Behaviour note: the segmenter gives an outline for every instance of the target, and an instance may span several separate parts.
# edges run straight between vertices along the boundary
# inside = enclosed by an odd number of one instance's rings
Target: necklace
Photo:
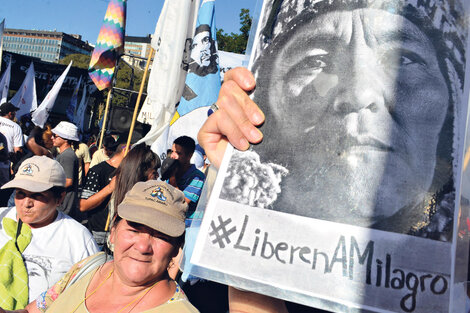
[[[145,292],[141,293],[143,294],[141,295],[130,302],[125,306],[116,313],[118,313],[122,312],[125,309],[132,304],[137,301],[140,301],[155,285],[160,281],[157,281],[151,286],[146,289]],[[132,311],[133,307],[131,310]]]
[[[111,269],[111,270],[108,275],[88,296],[85,296],[83,300],[79,303],[78,304],[71,312],[72,313],[76,311],[83,302],[84,302],[96,292],[111,276],[114,270],[115,269]]]
[[[105,282],[110,278],[114,270],[112,268],[108,275],[94,290],[79,303],[78,304],[70,313],[74,312],[89,298],[100,289]],[[118,311],[117,313],[120,313],[132,304],[139,301],[160,281],[157,281],[151,286],[142,292],[142,294],[135,298],[130,302]]]

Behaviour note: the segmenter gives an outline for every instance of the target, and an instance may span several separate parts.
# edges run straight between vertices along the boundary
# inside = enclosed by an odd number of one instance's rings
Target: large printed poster
[[[267,115],[262,129],[264,141],[244,153],[229,148],[219,172],[204,218],[191,262],[199,266],[240,279],[240,286],[276,296],[338,312],[356,309],[385,312],[448,312],[455,309],[452,290],[455,278],[457,227],[459,221],[460,189],[468,97],[464,84],[468,28],[465,4],[457,0],[375,0],[289,0],[279,1],[265,0],[250,62],[258,84],[252,97]]]

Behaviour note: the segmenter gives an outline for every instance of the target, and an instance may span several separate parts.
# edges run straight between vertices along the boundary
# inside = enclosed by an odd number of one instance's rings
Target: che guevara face
[[[393,215],[403,208],[415,206],[429,189],[434,173],[438,140],[449,107],[449,93],[444,77],[440,70],[435,49],[429,38],[415,25],[404,17],[381,10],[367,8],[350,11],[335,11],[317,16],[311,22],[296,29],[279,51],[273,62],[273,71],[270,80],[268,100],[269,111],[266,126],[267,132],[276,133],[276,139],[265,140],[265,145],[274,145],[284,148],[276,150],[276,160],[292,172],[283,181],[281,196],[276,205],[299,214],[317,217],[365,225]],[[304,205],[295,199],[304,199]]]

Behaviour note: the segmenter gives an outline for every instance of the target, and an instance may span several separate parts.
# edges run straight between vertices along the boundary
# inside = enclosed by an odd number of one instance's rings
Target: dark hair
[[[180,136],[174,140],[174,144],[177,145],[181,146],[186,153],[188,155],[193,154],[195,150],[195,140],[188,136]]]
[[[106,135],[103,139],[103,145],[106,150],[110,151],[115,152],[118,146],[118,144],[114,138],[110,135]]]
[[[161,165],[160,159],[144,142],[133,147],[122,161],[116,172],[116,186],[114,192],[114,207],[117,211],[117,206],[121,203],[125,195],[134,185],[136,183],[140,181],[146,181],[149,170],[158,170]]]
[[[65,187],[59,186],[55,186],[51,188],[46,191],[50,191],[53,195],[55,199],[59,199],[65,191]]]
[[[196,62],[189,62],[189,71],[199,76],[205,76],[209,74],[214,74],[219,70],[218,65],[219,61],[217,51],[216,44],[212,36],[211,27],[207,24],[201,24],[196,28],[195,32],[195,36],[200,33],[205,32],[205,31],[209,33],[210,51],[210,62],[208,66],[201,66]],[[189,56],[189,58],[191,54],[191,50]],[[191,42],[191,46],[192,44],[194,42]]]
[[[185,232],[183,232],[183,234],[178,237],[171,237],[176,239],[175,242],[175,247],[178,248],[183,246],[185,241]],[[116,214],[112,222],[111,227],[117,227],[117,226],[123,219],[123,218]],[[142,224],[140,223],[135,223],[138,224]]]

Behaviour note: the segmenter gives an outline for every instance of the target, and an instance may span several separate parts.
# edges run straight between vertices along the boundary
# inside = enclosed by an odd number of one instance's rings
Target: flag
[[[5,23],[5,19],[4,18],[0,24],[0,70],[1,68],[2,61],[3,55],[2,57],[3,49],[3,36]]]
[[[75,114],[77,103],[79,89],[81,82],[82,77],[80,76],[79,80],[76,85],[74,89],[70,103],[66,110],[66,114],[69,121],[73,122],[75,118]]]
[[[84,123],[86,107],[87,105],[86,101],[87,87],[85,83],[83,90],[83,92],[81,100],[79,105],[76,111],[76,113],[74,117],[73,122],[78,128],[82,132],[84,132]]]
[[[224,78],[224,74],[231,69],[238,67],[246,67],[245,63],[248,61],[246,56],[243,54],[231,53],[233,52],[218,51],[220,74],[221,80],[222,82]]]
[[[10,56],[9,63],[6,70],[2,76],[1,80],[0,81],[0,104],[4,104],[7,100],[10,82],[11,74],[11,67],[12,59],[10,54]]]
[[[203,0],[198,13],[197,23],[195,33],[192,41],[187,74],[182,96],[174,114],[170,122],[167,137],[161,135],[152,145],[152,150],[161,156],[169,148],[177,137],[185,135],[193,138],[197,143],[197,133],[207,118],[207,113],[208,109],[217,99],[221,84],[216,41],[215,14],[215,0]]]
[[[149,146],[160,136],[167,126],[171,119],[175,111],[175,106],[179,101],[183,90],[185,78],[187,73],[187,63],[183,55],[188,55],[195,26],[199,4],[199,0],[166,0],[163,7],[156,26],[152,39],[152,46],[155,51],[155,55],[150,74],[147,90],[147,96],[138,118],[138,121],[145,122],[152,125],[151,129],[147,135],[138,142],[146,142]]]
[[[5,23],[5,19],[4,18],[0,24],[0,41],[4,40],[3,39],[4,27]]]
[[[57,80],[42,102],[36,110],[32,114],[32,120],[34,124],[43,128],[46,122],[50,112],[54,105],[56,99],[64,81],[71,67],[73,62],[71,61],[65,70]]]
[[[15,113],[18,120],[24,115],[29,113],[37,108],[36,84],[35,83],[35,72],[33,63],[32,61],[26,73],[26,76],[20,88],[19,89],[10,101],[14,105],[20,109]]]
[[[126,0],[110,0],[97,41],[97,43],[93,51],[88,71],[91,78],[99,90],[107,89],[111,86],[117,60],[124,50],[124,44],[126,17]]]

